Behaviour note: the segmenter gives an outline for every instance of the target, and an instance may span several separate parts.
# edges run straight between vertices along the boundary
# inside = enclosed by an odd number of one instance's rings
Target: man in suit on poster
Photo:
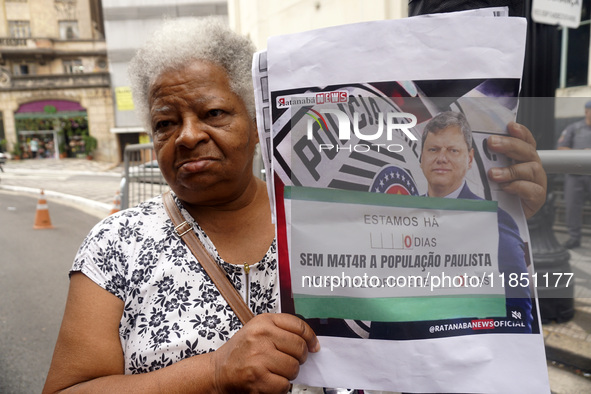
[[[432,197],[483,200],[472,192],[464,179],[474,160],[474,150],[472,142],[472,131],[465,117],[462,113],[448,111],[437,115],[428,122],[423,132],[420,165],[428,184],[427,196]],[[505,286],[507,315],[504,319],[510,320],[520,317],[524,324],[513,329],[505,330],[512,332],[531,332],[532,319],[532,304],[530,291],[528,287],[515,286],[511,287],[508,280],[511,273],[516,273],[519,278],[521,273],[527,273],[526,255],[524,243],[520,236],[518,227],[511,215],[499,207],[497,211],[499,239],[498,255],[499,271],[505,274]],[[390,323],[374,323],[372,325],[372,337],[391,337],[388,333],[392,328]]]

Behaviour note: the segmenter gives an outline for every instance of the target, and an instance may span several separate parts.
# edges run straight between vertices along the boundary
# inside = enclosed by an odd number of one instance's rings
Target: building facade
[[[236,31],[249,36],[253,41],[259,50],[265,49],[267,45],[267,40],[270,36],[294,33],[321,28],[345,24],[379,20],[404,18],[408,15],[408,2],[404,0],[373,0],[369,1],[355,0],[228,0],[228,6],[230,26]]]
[[[0,0],[0,140],[5,150],[23,158],[42,157],[85,157],[90,154],[98,160],[117,161],[117,142],[110,132],[114,118],[100,0]]]

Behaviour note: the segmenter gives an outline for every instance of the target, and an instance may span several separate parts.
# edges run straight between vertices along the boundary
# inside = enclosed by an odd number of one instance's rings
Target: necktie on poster
[[[252,63],[259,134],[277,233],[282,311],[302,316],[318,333],[323,350],[308,357],[295,382],[314,386],[412,392],[549,392],[546,363],[534,287],[528,279],[533,275],[527,226],[518,198],[506,194],[486,177],[489,168],[509,165],[509,159],[486,150],[486,139],[493,134],[506,134],[506,125],[516,117],[525,46],[526,24],[523,18],[491,17],[493,13],[506,15],[506,10],[493,9],[346,25],[269,38],[267,51],[257,53]],[[471,144],[457,171],[451,164],[457,149],[447,140],[432,146],[433,138],[422,139],[427,125],[447,114],[459,114],[469,123]],[[438,187],[460,174],[462,180],[446,196],[430,197]]]

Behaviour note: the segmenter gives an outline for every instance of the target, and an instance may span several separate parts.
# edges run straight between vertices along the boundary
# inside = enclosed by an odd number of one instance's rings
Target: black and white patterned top
[[[161,197],[157,197],[136,207],[121,211],[104,219],[93,228],[82,244],[75,258],[72,271],[80,271],[100,286],[124,301],[124,310],[120,322],[119,333],[125,359],[125,374],[143,373],[159,369],[191,356],[213,351],[223,344],[243,326],[196,259],[178,236],[174,232],[172,223],[165,211]],[[247,277],[243,267],[230,264],[222,260],[212,242],[173,194],[176,202],[186,220],[191,224],[198,237],[217,262],[223,267],[241,295],[246,298],[246,288],[249,288],[249,306],[255,314],[278,311],[277,257],[275,240],[271,245],[264,258],[258,263],[251,266]]]

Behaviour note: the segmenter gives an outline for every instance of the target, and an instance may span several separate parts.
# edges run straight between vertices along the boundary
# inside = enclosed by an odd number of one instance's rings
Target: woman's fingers
[[[543,206],[546,198],[547,177],[536,149],[536,142],[531,132],[525,126],[512,122],[507,127],[510,136],[492,136],[488,138],[487,147],[492,151],[503,154],[515,160],[515,164],[505,167],[499,167],[491,168],[488,173],[489,179],[499,184],[503,190],[509,193],[519,195],[527,219],[532,216]]]

